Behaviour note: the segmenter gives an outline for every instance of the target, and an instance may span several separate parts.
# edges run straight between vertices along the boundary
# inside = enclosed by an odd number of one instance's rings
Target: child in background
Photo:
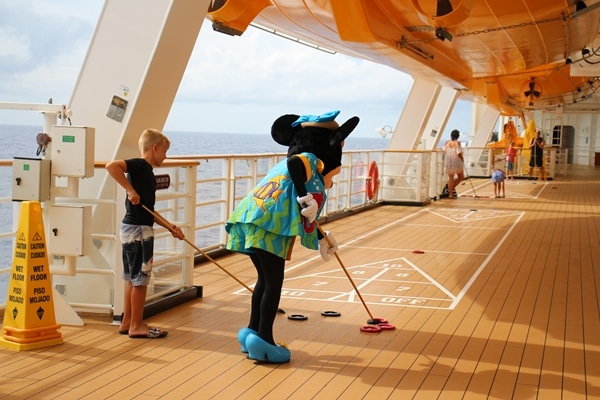
[[[505,177],[504,171],[500,169],[497,168],[492,171],[492,180],[494,187],[494,192],[495,198],[504,198],[505,196],[505,187],[504,183]]]
[[[517,154],[517,150],[514,146],[514,142],[511,142],[509,148],[507,148],[505,153],[506,155],[506,165],[507,175],[506,180],[510,180],[510,179],[514,180],[514,161]]]

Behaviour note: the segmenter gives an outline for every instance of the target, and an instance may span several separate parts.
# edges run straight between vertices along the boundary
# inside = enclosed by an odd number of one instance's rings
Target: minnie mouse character
[[[319,217],[326,200],[326,190],[332,186],[332,178],[340,172],[343,145],[346,138],[357,126],[360,118],[352,117],[341,126],[334,120],[341,111],[333,111],[319,116],[308,115],[302,116],[288,114],[280,117],[272,124],[271,135],[276,142],[288,147],[287,158],[273,167],[254,189],[237,205],[225,227],[229,235],[226,247],[230,250],[248,254],[257,271],[257,281],[253,290],[249,325],[238,332],[238,339],[242,350],[251,359],[275,363],[282,363],[290,361],[290,351],[283,345],[276,344],[273,337],[273,325],[278,309],[284,277],[285,261],[290,259],[295,237],[299,235],[302,246],[319,251],[326,262],[337,249],[337,245],[331,233],[326,232],[327,239],[321,235],[314,221]]]

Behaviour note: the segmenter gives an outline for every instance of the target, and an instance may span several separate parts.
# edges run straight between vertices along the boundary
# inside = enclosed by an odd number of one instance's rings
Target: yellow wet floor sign
[[[56,345],[64,343],[62,336],[58,329],[62,326],[56,323],[52,291],[41,204],[33,201],[24,201],[21,205],[19,224],[16,236],[15,248],[2,329],[2,334],[0,338],[0,346],[16,350],[27,350]]]

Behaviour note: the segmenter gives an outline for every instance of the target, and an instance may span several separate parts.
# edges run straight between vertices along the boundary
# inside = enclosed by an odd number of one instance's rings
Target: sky
[[[203,25],[164,129],[170,131],[227,133],[267,133],[273,120],[284,113],[319,114],[335,109],[342,110],[337,122],[343,122],[356,114],[361,120],[353,135],[367,137],[378,135],[374,130],[385,125],[395,128],[413,81],[410,76],[389,67],[337,54],[331,55],[251,27],[241,36],[230,36],[214,31],[208,19]],[[104,0],[0,0],[0,102],[46,103],[52,97],[54,104],[68,104]],[[467,133],[470,128],[470,103],[459,101],[443,135],[447,137],[453,128]],[[29,111],[9,111],[0,109],[0,124],[41,125],[43,121],[39,114]]]

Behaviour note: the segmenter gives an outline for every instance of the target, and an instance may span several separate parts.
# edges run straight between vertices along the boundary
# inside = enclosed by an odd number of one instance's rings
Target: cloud
[[[2,69],[11,64],[22,64],[28,61],[31,57],[29,50],[30,44],[29,38],[23,35],[19,35],[12,27],[4,27],[0,26],[0,66]]]
[[[283,113],[320,113],[334,109],[342,109],[342,116],[360,115],[362,121],[359,127],[368,127],[363,135],[371,136],[375,128],[387,124],[395,124],[413,81],[411,77],[388,67],[338,54],[333,55],[304,46],[250,27],[241,37],[233,37],[212,31],[210,23],[205,21],[166,125],[176,130],[203,130],[211,132],[259,133],[277,116]],[[186,127],[181,121],[186,120],[189,112],[197,118]]]
[[[3,83],[0,88],[0,100],[10,102],[45,102],[52,96],[56,102],[68,102],[92,34],[102,3],[97,0],[82,2],[74,0],[65,0],[49,2],[41,1],[22,0],[18,2],[0,1],[0,66],[0,79]]]
[[[399,96],[405,97],[413,78],[387,67],[351,58],[340,54],[331,55],[252,28],[241,37],[231,37],[212,31],[208,22],[203,27],[177,97],[184,102],[194,99],[239,103],[251,101],[266,104],[280,104],[284,102],[295,105],[338,102],[367,103],[387,101]],[[223,87],[225,81],[228,87]]]

